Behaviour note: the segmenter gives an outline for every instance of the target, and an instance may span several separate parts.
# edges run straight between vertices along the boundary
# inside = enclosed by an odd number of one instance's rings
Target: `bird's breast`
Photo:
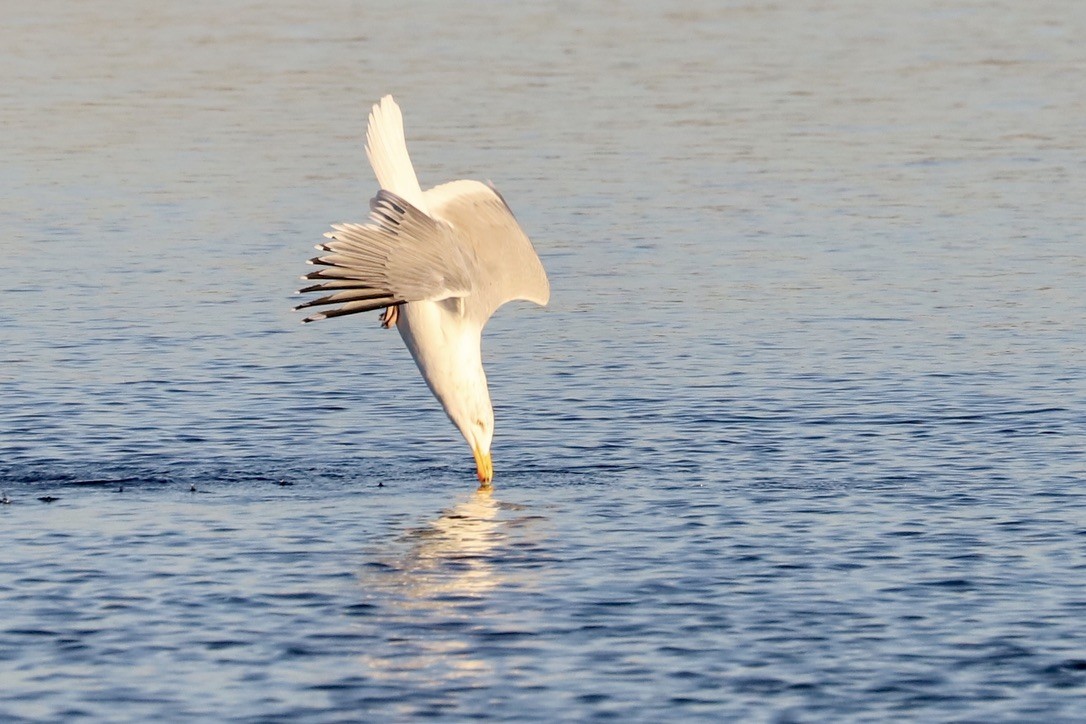
[[[453,311],[443,302],[411,302],[401,306],[401,317],[397,327],[419,370],[434,394],[444,403],[447,397],[466,387],[485,389],[485,380],[481,360],[481,331],[473,321]]]

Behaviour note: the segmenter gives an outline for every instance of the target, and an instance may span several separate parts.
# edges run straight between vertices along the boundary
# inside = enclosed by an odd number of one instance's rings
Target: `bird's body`
[[[363,224],[335,224],[327,242],[316,247],[326,253],[310,262],[327,267],[304,277],[322,282],[300,291],[329,293],[297,308],[341,304],[337,309],[311,315],[305,322],[386,307],[384,326],[395,324],[429,388],[472,448],[480,482],[488,485],[493,475],[490,452],[494,426],[493,412],[481,359],[481,333],[489,317],[505,302],[520,299],[544,305],[549,301],[549,283],[539,258],[500,194],[478,181],[458,180],[422,191],[406,150],[400,111],[390,95],[374,106],[369,121],[366,150],[381,188],[371,202],[370,220]]]

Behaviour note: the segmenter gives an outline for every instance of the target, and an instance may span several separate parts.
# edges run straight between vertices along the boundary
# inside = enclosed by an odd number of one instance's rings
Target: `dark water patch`
[[[1086,689],[1086,659],[1069,659],[1045,666],[1040,672],[1050,686],[1061,689]]]
[[[32,628],[13,628],[5,630],[5,633],[8,634],[18,636],[43,637],[54,637],[58,635],[58,632],[53,630]]]
[[[364,689],[368,682],[361,677],[355,676],[350,676],[334,682],[323,683],[311,685],[309,689],[315,691],[340,692],[350,692]],[[375,700],[383,703],[388,700],[379,698]]]
[[[218,639],[214,640],[209,640],[202,642],[202,645],[209,650],[216,651],[220,650],[247,647],[250,642],[234,639]]]
[[[138,482],[151,482],[132,477],[117,478],[90,480],[71,480],[61,483],[66,486],[79,487],[108,487],[121,486]]]

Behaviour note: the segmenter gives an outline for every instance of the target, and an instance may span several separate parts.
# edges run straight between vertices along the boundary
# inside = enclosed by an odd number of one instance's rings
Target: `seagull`
[[[308,261],[323,268],[301,278],[318,282],[298,292],[325,294],[295,308],[341,305],[305,317],[305,322],[382,309],[381,327],[396,327],[429,388],[472,449],[480,487],[489,487],[493,477],[491,446],[494,429],[493,411],[481,358],[481,333],[492,314],[507,301],[525,300],[545,307],[550,297],[549,281],[539,257],[502,196],[491,185],[472,180],[456,180],[422,191],[406,147],[401,110],[389,94],[371,108],[366,136],[366,153],[380,186],[366,222],[334,224],[317,249],[324,253]]]

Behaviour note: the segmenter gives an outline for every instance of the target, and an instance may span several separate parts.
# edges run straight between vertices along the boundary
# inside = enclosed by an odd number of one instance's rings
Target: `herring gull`
[[[370,111],[365,148],[380,187],[371,204],[367,222],[334,224],[317,249],[325,253],[308,262],[325,267],[302,278],[318,282],[299,291],[326,293],[295,308],[342,305],[307,316],[305,322],[385,308],[380,326],[395,326],[432,392],[473,450],[479,483],[488,487],[494,474],[490,452],[495,421],[481,358],[481,333],[490,316],[507,301],[524,300],[546,306],[550,291],[546,273],[531,243],[501,195],[490,185],[471,180],[453,181],[422,191],[407,151],[400,109],[391,96],[385,96]]]

